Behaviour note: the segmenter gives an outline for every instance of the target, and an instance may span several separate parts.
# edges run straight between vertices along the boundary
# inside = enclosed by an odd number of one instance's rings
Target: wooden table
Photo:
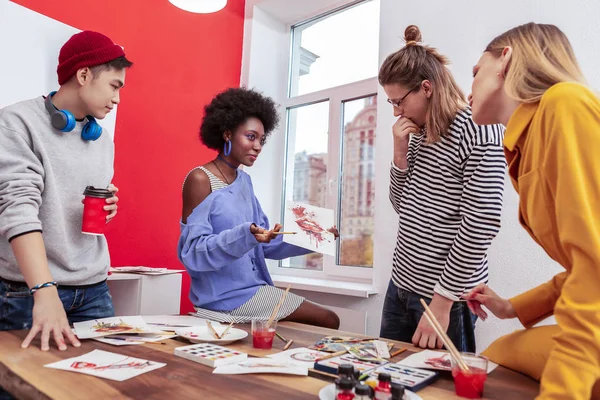
[[[0,331],[0,385],[20,399],[164,399],[282,399],[289,400],[318,398],[319,389],[331,383],[317,378],[282,375],[214,375],[211,368],[172,355],[174,348],[190,344],[182,339],[167,340],[165,345],[149,344],[117,347],[91,340],[84,340],[80,348],[69,347],[67,351],[61,352],[54,348],[47,352],[39,351],[39,340],[27,349],[21,349],[20,345],[27,331]],[[83,354],[98,349],[163,363],[167,366],[123,382],[117,382],[81,374],[47,368],[42,365]],[[485,399],[517,400],[534,398],[539,387],[537,382],[525,376],[499,366],[488,377],[485,388]],[[293,348],[307,346],[328,335],[359,335],[293,323],[283,322],[278,324],[278,332],[285,337],[294,340]],[[450,373],[444,372],[435,383],[418,392],[423,399],[459,399],[454,393],[454,385]],[[281,351],[284,344],[276,338],[273,350],[257,350],[252,347],[252,339],[250,334],[246,339],[226,346],[260,357]],[[410,345],[397,343],[409,349],[391,360],[398,361],[417,349]],[[249,325],[236,325],[241,329],[249,330]]]

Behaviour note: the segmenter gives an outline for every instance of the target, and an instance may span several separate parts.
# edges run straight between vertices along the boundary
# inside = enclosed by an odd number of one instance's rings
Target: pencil
[[[287,339],[283,337],[283,336],[276,332],[275,335],[281,340],[286,343],[287,343]]]
[[[293,341],[293,339],[290,339],[286,344],[283,349],[286,350],[292,345]]]
[[[289,340],[283,337],[283,336],[276,332],[275,334],[279,339],[285,343],[285,345],[283,349],[286,350],[290,347],[293,342],[293,339],[289,339]]]
[[[390,357],[392,357],[396,356],[400,354],[406,350],[406,348],[401,348],[395,351],[390,354]]]
[[[126,341],[137,342],[141,342],[141,341],[133,339],[134,338],[128,338],[120,337],[116,336],[112,337],[107,336],[106,339],[117,340]]]

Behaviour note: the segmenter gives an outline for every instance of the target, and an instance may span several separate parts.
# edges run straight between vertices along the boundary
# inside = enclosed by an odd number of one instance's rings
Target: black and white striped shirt
[[[390,190],[390,199],[394,208],[399,215],[398,235],[393,260],[392,279],[396,286],[423,296],[432,297],[434,292],[453,300],[480,283],[487,283],[488,273],[487,249],[500,228],[506,163],[503,151],[504,126],[498,125],[477,126],[471,118],[471,110],[467,108],[458,113],[447,134],[438,143],[427,144],[424,135],[411,135],[407,157],[408,169],[401,170],[392,164]]]

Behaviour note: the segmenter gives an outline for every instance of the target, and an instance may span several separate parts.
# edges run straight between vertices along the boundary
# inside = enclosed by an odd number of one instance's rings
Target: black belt
[[[91,284],[85,285],[63,285],[59,283],[58,287],[62,289],[73,290],[89,289],[100,285],[106,282],[106,279],[99,282]],[[21,287],[29,287],[25,282],[20,282],[8,280],[0,277],[0,281],[12,286]]]

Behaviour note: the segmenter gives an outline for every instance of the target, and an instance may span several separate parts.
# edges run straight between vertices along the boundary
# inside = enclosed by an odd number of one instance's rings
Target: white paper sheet
[[[218,367],[212,372],[215,374],[240,374],[263,373],[274,373],[307,376],[308,374],[308,368],[295,366],[267,358],[250,358],[245,361],[233,364]]]
[[[106,336],[118,334],[151,333],[162,333],[160,329],[153,328],[148,325],[141,316],[126,316],[122,317],[114,317],[74,323],[74,331],[79,339],[86,339]]]
[[[308,368],[313,368],[314,366],[315,359],[329,355],[329,353],[319,351],[315,350],[311,350],[307,348],[294,348],[278,353],[266,356],[267,357],[279,362],[285,363],[296,366]]]
[[[308,205],[289,201],[286,204],[284,216],[284,226],[283,230],[287,232],[296,232],[296,234],[288,234],[284,235],[283,241],[288,243],[320,253],[332,256],[335,256],[336,246],[336,241],[333,233],[328,230],[334,227],[334,214],[333,210]]]
[[[451,362],[450,364],[451,355],[447,352],[428,350],[422,350],[424,351],[412,354],[396,364],[417,368],[441,370],[451,371]],[[487,373],[489,374],[499,365],[488,360],[488,364]]]
[[[160,342],[177,336],[173,334],[152,334],[132,335],[128,335],[124,334],[120,335],[107,336],[98,338],[94,338],[94,340],[105,343],[118,346],[131,345],[135,345],[139,344]]]
[[[44,367],[82,373],[116,381],[123,381],[165,366],[166,364],[131,357],[114,353],[97,350],[91,352],[80,356],[45,365]]]

